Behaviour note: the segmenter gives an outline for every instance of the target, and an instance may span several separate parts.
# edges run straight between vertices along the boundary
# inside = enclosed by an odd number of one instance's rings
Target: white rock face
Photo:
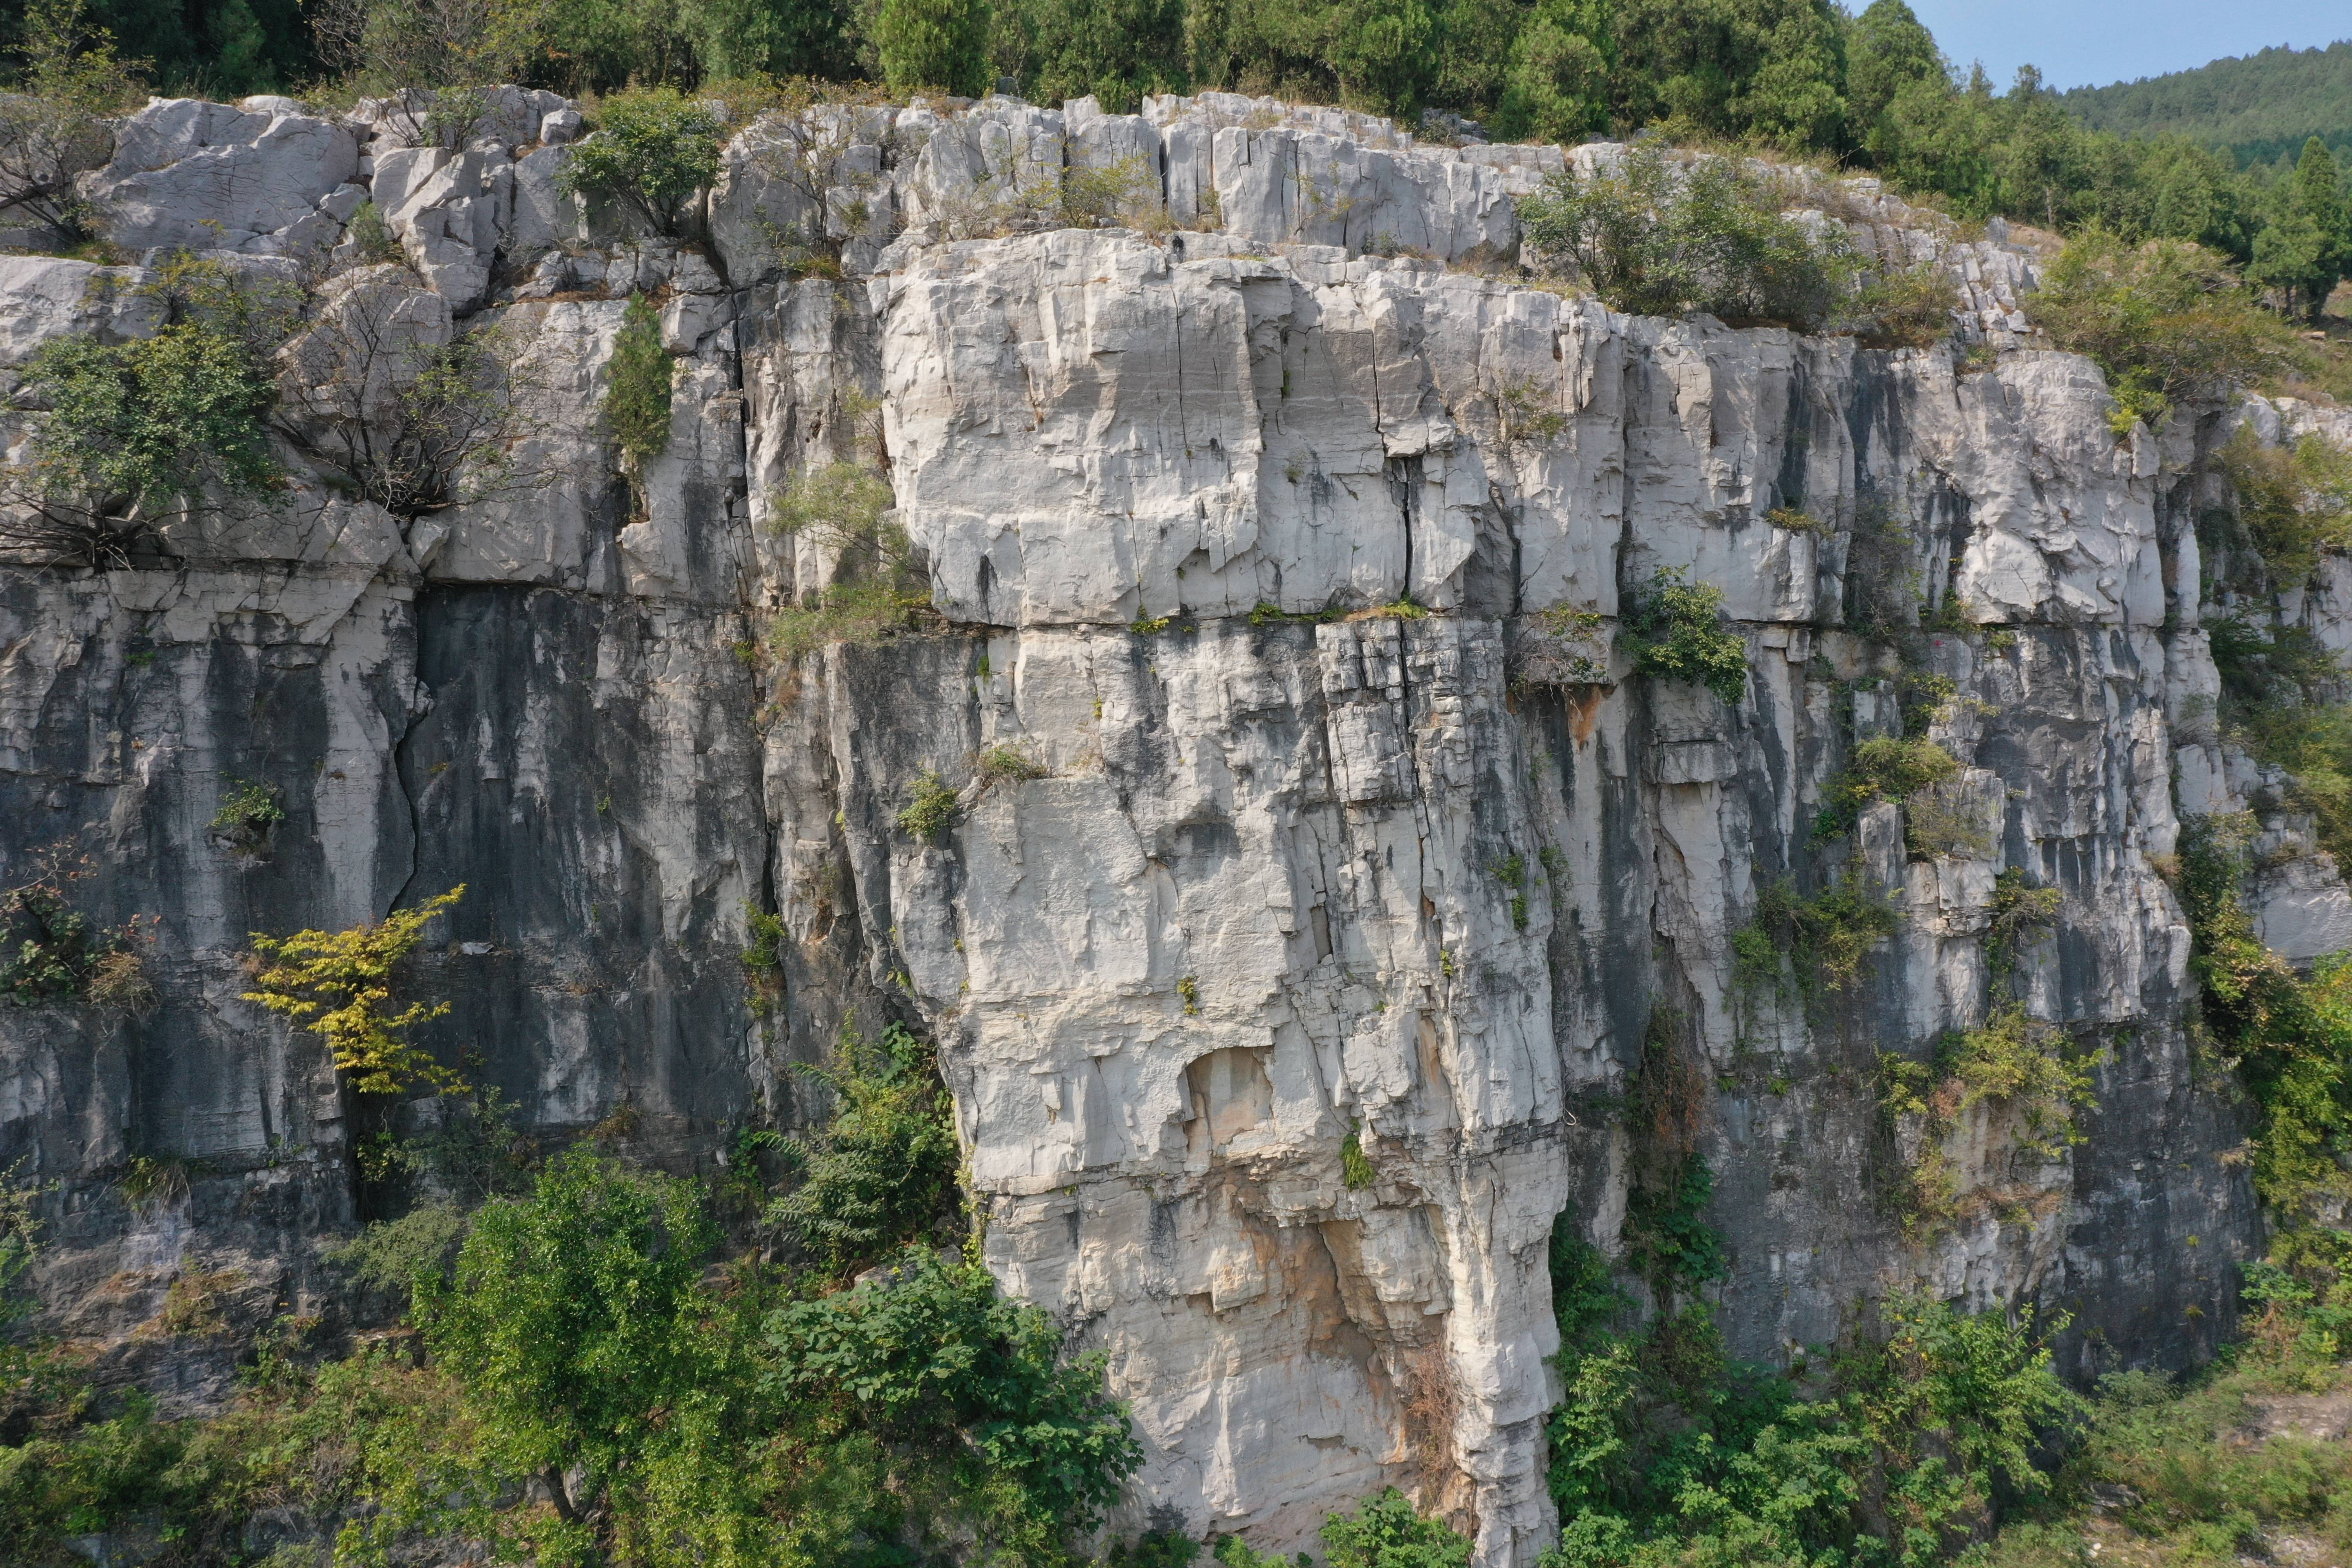
[[[0,256],[0,365],[13,369],[22,364],[45,341],[85,332],[112,342],[151,335],[165,320],[163,304],[140,287],[152,276],[142,268],[108,268],[83,261],[36,256]]]
[[[103,211],[110,238],[127,248],[177,247],[285,253],[331,243],[340,226],[313,216],[318,202],[357,174],[359,151],[352,133],[339,125],[296,110],[287,100],[252,100],[250,109],[192,100],[157,100],[120,124],[111,162],[82,178],[82,195]]]
[[[2031,236],[1959,243],[1865,181],[1811,181],[1802,195],[1882,263],[1947,268],[1958,331],[1993,361],[1618,313],[1517,277],[1515,200],[1570,160],[1559,148],[1430,147],[1368,117],[1211,93],[1107,116],[1095,103],[831,108],[742,130],[708,200],[708,247],[614,232],[559,188],[580,117],[551,95],[494,89],[462,145],[427,146],[423,100],[374,100],[335,125],[278,102],[151,104],[96,184],[135,244],[290,254],[374,202],[401,255],[370,266],[345,242],[281,366],[286,490],[179,522],[121,572],[9,570],[0,595],[0,857],[68,839],[103,860],[97,919],[162,913],[152,969],[167,998],[138,1049],[61,1012],[0,1016],[0,1157],[27,1149],[79,1204],[67,1277],[101,1279],[232,1258],[289,1300],[328,1289],[310,1259],[352,1213],[331,1075],[237,998],[247,931],[345,924],[467,881],[428,978],[460,1004],[437,1047],[478,1050],[530,1127],[566,1138],[628,1106],[646,1158],[693,1168],[744,1125],[803,1126],[826,1109],[799,1075],[849,1018],[916,1023],[940,1043],[997,1278],[1104,1352],[1148,1455],[1118,1523],[1242,1532],[1265,1551],[1308,1545],[1325,1513],[1393,1482],[1475,1536],[1482,1568],[1529,1568],[1557,1528],[1542,1481],[1554,1224],[1615,1248],[1639,1140],[1614,1108],[1646,1058],[1686,1072],[1730,1266],[1718,1309],[1734,1353],[1768,1360],[1837,1336],[1859,1303],[1913,1284],[1978,1308],[2030,1300],[2074,1311],[2069,1373],[2194,1361],[2231,1326],[2232,1264],[2260,1244],[2236,1110],[2189,1070],[2188,929],[2158,868],[2192,815],[2259,811],[2269,868],[2247,891],[2266,940],[2302,962],[2352,942],[2352,900],[2267,777],[2222,742],[2194,525],[2221,410],[2116,438],[2096,368],[2037,346],[2019,306],[2038,265]],[[1973,1199],[1942,1234],[1908,1240],[1886,1206],[1888,1171],[1923,1153],[1924,1126],[1886,1127],[1874,1088],[1881,1048],[1919,1058],[2012,998],[2080,1044],[2097,1080],[2079,1145],[2034,1158],[1999,1107],[1961,1119],[1943,1148]],[[334,489],[323,444],[392,422],[409,355],[473,333],[495,352],[530,416],[451,504],[398,518]],[[917,635],[762,657],[761,622],[834,582],[839,545],[769,531],[780,489],[840,460],[884,470],[938,617]],[[1843,987],[1741,974],[1731,944],[1777,885],[1814,892],[1834,873],[1892,902],[1902,926]],[[0,258],[0,366],[71,332],[127,341],[161,323],[139,269]],[[1664,569],[1720,590],[1751,670],[1739,701],[1640,673],[1624,611]],[[672,369],[668,446],[624,474],[601,411],[630,294],[653,301]],[[1824,843],[1814,823],[1854,743],[1912,722],[1963,763],[1930,803],[1877,803]],[[140,1144],[216,1162],[168,1246],[106,1184],[138,1117]],[[225,779],[283,788],[270,861],[233,868],[205,834]],[[1996,973],[1987,942],[2001,871],[2061,895]],[[2337,561],[2292,609],[2331,646],[2352,646],[2352,579]],[[925,769],[961,789],[953,829],[927,844],[894,821]],[[2262,440],[2346,436],[2339,412],[2284,401],[2242,411]],[[751,910],[782,920],[779,987],[746,995]],[[79,1304],[76,1332],[138,1355],[123,1307]],[[981,783],[980,751],[1021,747],[1045,776]],[[344,327],[363,317],[386,354],[352,372]],[[341,376],[356,395],[323,409],[301,395]],[[20,456],[42,412],[6,413]],[[1941,847],[1907,847],[1932,803]]]

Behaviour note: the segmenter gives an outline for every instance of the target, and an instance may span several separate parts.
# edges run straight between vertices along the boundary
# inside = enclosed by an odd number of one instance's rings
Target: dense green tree
[[[2291,310],[2300,306],[2315,322],[2332,290],[2352,269],[2352,233],[2333,153],[2318,136],[2311,136],[2295,160],[2294,171],[2272,192],[2272,217],[2254,245],[2251,278],[2282,291]]]
[[[929,91],[978,98],[989,90],[992,71],[989,51],[991,19],[987,0],[882,0],[874,28],[875,42],[888,85],[900,92]]]
[[[1055,103],[1090,94],[1111,112],[1135,112],[1143,95],[1181,89],[1188,82],[1184,66],[1184,6],[1181,0],[1034,0],[1027,12],[1030,63],[1022,75],[1024,93],[1038,101]]]
[[[697,1330],[704,1310],[698,1283],[717,1236],[693,1187],[656,1174],[625,1172],[582,1145],[551,1162],[530,1200],[494,1200],[478,1212],[451,1279],[425,1271],[415,1282],[416,1320],[428,1352],[463,1393],[476,1429],[479,1459],[499,1475],[537,1477],[568,1524],[583,1515],[604,1489],[643,1467],[646,1450],[663,1433],[656,1413],[676,1408],[709,1378],[718,1352]]]
[[[1608,130],[1611,111],[1614,36],[1607,0],[1539,0],[1511,47],[1507,84],[1496,115],[1496,132],[1504,137],[1569,142]]]
[[[600,128],[579,146],[560,179],[569,190],[621,206],[662,234],[682,235],[692,222],[695,199],[716,180],[725,126],[709,106],[669,87],[629,90],[607,100],[602,110]]]
[[[1844,41],[1842,14],[1827,0],[1626,0],[1618,14],[1617,118],[1628,127],[1668,120],[1701,133],[1734,137],[1754,134],[1785,147],[1835,146],[1843,121]]]
[[[781,78],[806,76],[822,79],[846,79],[856,75],[855,9],[848,0],[685,0],[677,8],[677,26],[688,43],[703,80],[720,81],[748,78],[762,73]]]
[[[1848,126],[1854,143],[1874,162],[1884,162],[1893,132],[1885,122],[1900,90],[1916,82],[1947,83],[1947,65],[1931,34],[1903,0],[1875,0],[1853,23],[1848,38],[1846,89]]]
[[[1492,117],[1504,93],[1517,39],[1532,13],[1520,0],[1451,0],[1440,9],[1439,57],[1427,100],[1433,106],[1483,120]]]
[[[1337,11],[1296,5],[1286,0],[1188,0],[1185,26],[1188,64],[1193,82],[1199,88],[1261,93],[1283,92],[1326,101],[1337,97],[1337,79],[1327,57],[1327,40]]]
[[[1435,80],[1440,12],[1431,0],[1345,0],[1334,8],[1333,25],[1326,48],[1344,101],[1410,121],[1415,119],[1428,91]]]
[[[110,33],[125,59],[141,61],[159,90],[225,97],[296,86],[316,73],[309,19],[298,0],[92,0],[86,7],[86,24]],[[29,35],[25,21],[41,7],[40,0],[0,2],[0,37],[16,46]]]

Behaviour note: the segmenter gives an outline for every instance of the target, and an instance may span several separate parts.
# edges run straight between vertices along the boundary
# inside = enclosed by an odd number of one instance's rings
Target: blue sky
[[[2352,7],[2341,0],[1909,0],[1915,10],[1960,70],[1980,58],[1998,84],[2005,87],[2019,65],[2039,65],[2048,84],[2056,88],[2103,84],[2191,68],[2221,57],[2250,54],[2273,44],[2308,47],[2352,37]],[[1857,13],[1867,4],[1849,2]]]

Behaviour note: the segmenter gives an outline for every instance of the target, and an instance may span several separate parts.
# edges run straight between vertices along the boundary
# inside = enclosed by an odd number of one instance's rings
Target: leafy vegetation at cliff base
[[[820,1232],[787,1225],[783,1251],[813,1261],[804,1270],[763,1261],[728,1217],[733,1187],[629,1168],[581,1142],[547,1162],[521,1193],[492,1196],[471,1213],[434,1205],[367,1233],[344,1265],[412,1298],[415,1354],[394,1344],[320,1362],[315,1321],[280,1320],[228,1413],[213,1421],[164,1420],[142,1395],[101,1413],[62,1361],[11,1363],[11,1408],[30,1415],[32,1437],[0,1446],[0,1558],[33,1564],[57,1558],[67,1537],[163,1521],[163,1564],[234,1561],[256,1509],[292,1508],[331,1532],[338,1563],[384,1564],[465,1542],[501,1562],[814,1568],[928,1562],[952,1549],[1006,1564],[1064,1565],[1141,1459],[1124,1411],[1106,1395],[1101,1357],[1065,1355],[1062,1328],[1036,1308],[1007,1301],[971,1258],[934,1247],[940,1211],[954,1212],[954,1138],[930,1053],[895,1026],[871,1043],[852,1034],[824,1078],[842,1112],[804,1147],[780,1208],[806,1192],[839,1223]],[[0,1269],[7,1269],[15,1232],[0,1223]]]

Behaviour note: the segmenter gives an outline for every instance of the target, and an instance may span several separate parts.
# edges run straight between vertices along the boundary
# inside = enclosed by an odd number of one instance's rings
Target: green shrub
[[[1854,1338],[1797,1380],[1728,1361],[1705,1297],[1688,1294],[1707,1260],[1721,1256],[1711,1237],[1686,1242],[1650,1321],[1621,1332],[1628,1304],[1609,1283],[1606,1264],[1570,1225],[1555,1228],[1551,1280],[1563,1345],[1557,1363],[1564,1396],[1548,1421],[1548,1486],[1562,1515],[1561,1542],[1543,1558],[1544,1568],[1685,1568],[1689,1565],[1863,1563],[1928,1568],[1998,1494],[2032,1500],[2048,1480],[2033,1461],[2034,1444],[2072,1417],[2078,1405],[2053,1375],[2031,1314],[1966,1316],[1945,1304],[1897,1296],[1883,1305],[1884,1340]],[[1696,1206],[1688,1191],[1670,1205],[1696,1226]]]
[[[1643,674],[1706,686],[1721,701],[1736,705],[1745,691],[1748,669],[1744,642],[1725,624],[1721,612],[1724,592],[1712,584],[1691,584],[1684,568],[1660,567],[1645,588],[1634,591],[1622,618],[1624,647]]]
[[[1787,959],[1801,994],[1810,1003],[1824,994],[1842,993],[1855,982],[1869,953],[1901,927],[1901,914],[1892,901],[1862,891],[1859,877],[1850,871],[1843,879],[1809,899],[1799,893],[1792,879],[1782,878],[1760,893],[1755,920],[1734,937],[1735,980],[1750,986],[1779,980],[1780,959]]]
[[[452,1203],[427,1203],[394,1220],[370,1225],[356,1237],[329,1250],[327,1260],[363,1287],[394,1294],[404,1302],[410,1300],[420,1277],[436,1280],[436,1289],[446,1289],[452,1281],[460,1249],[472,1226],[468,1214]]]
[[[1963,802],[1956,803],[1948,785],[1931,785],[1905,798],[1904,821],[1906,847],[1912,859],[1983,856],[1991,848],[1991,837],[1979,814]]]
[[[2305,585],[2324,553],[2352,551],[2352,453],[2315,434],[2290,447],[2265,447],[2242,425],[2218,455],[2236,496],[2238,526],[2261,563],[2267,587],[2288,591]]]
[[[986,1269],[911,1246],[892,1258],[888,1279],[777,1310],[767,1321],[763,1337],[773,1363],[766,1384],[835,1450],[872,1468],[862,1507],[878,1515],[898,1514],[897,1531],[870,1531],[877,1541],[903,1533],[940,1497],[988,1542],[1053,1550],[1063,1531],[1091,1529],[1142,1460],[1124,1408],[1105,1397],[1101,1353],[1061,1364],[1062,1327],[1036,1307],[1003,1300]]]
[[[245,1561],[257,1510],[289,1509],[333,1531],[337,1561],[374,1564],[429,1552],[552,1564],[604,1562],[878,1564],[932,1561],[957,1546],[996,1563],[1064,1563],[1076,1534],[1093,1529],[1141,1458],[1124,1410],[1105,1396],[1101,1357],[1063,1361],[1061,1327],[1039,1309],[1002,1300],[985,1269],[914,1247],[889,1256],[880,1279],[845,1291],[740,1258],[713,1275],[708,1258],[718,1234],[698,1184],[625,1168],[580,1144],[552,1162],[526,1197],[493,1199],[471,1218],[432,1205],[368,1232],[336,1259],[366,1284],[415,1293],[417,1338],[318,1366],[301,1319],[267,1333],[233,1403],[213,1420],[163,1420],[142,1394],[110,1421],[92,1420],[89,1393],[60,1362],[27,1362],[8,1393],[20,1424],[0,1446],[0,1557],[27,1563],[69,1561],[68,1538],[111,1531],[161,1533],[168,1563]],[[174,1323],[198,1331],[218,1316],[193,1275],[174,1289]]]
[[[73,907],[68,889],[86,871],[54,852],[37,858],[31,879],[0,892],[0,996],[19,1006],[81,1003],[113,1011],[142,1013],[156,999],[133,947],[137,922],[113,931],[93,927],[88,917]]]
[[[896,821],[899,830],[920,841],[937,844],[953,820],[958,809],[958,793],[934,770],[925,770],[917,779],[910,802],[897,815]]]
[[[1814,238],[1804,227],[1779,214],[1754,180],[1731,159],[1701,158],[1685,169],[1675,166],[1654,142],[1629,151],[1620,169],[1580,179],[1571,168],[1549,178],[1540,193],[1519,203],[1524,233],[1538,257],[1566,261],[1612,308],[1641,315],[1673,315],[1703,310],[1735,324],[1778,323],[1811,331],[1832,316],[1848,289],[1853,266],[1844,246]]]
[[[1330,1514],[1319,1533],[1331,1568],[1466,1568],[1474,1543],[1437,1520],[1422,1517],[1400,1490],[1391,1487],[1366,1500],[1356,1512]]]
[[[134,1205],[146,1206],[176,1203],[189,1194],[194,1178],[210,1173],[207,1162],[168,1153],[157,1155],[141,1154],[127,1161],[113,1184]]]
[[[425,1349],[464,1398],[474,1464],[489,1476],[541,1479],[554,1496],[559,1515],[574,1516],[643,1465],[664,1429],[661,1412],[676,1408],[712,1374],[715,1348],[693,1328],[704,1261],[718,1238],[692,1186],[657,1174],[627,1173],[581,1145],[551,1161],[529,1200],[496,1199],[477,1213],[447,1280],[422,1268],[412,1276],[417,1325]],[[392,1497],[373,1534],[395,1522],[425,1522],[451,1512],[463,1533],[494,1540],[511,1529],[491,1516],[493,1493],[450,1500],[436,1496],[429,1469]]]
[[[1847,768],[1823,787],[1822,805],[1813,826],[1811,838],[1816,844],[1851,831],[1864,808],[1882,799],[1906,801],[1958,778],[1962,764],[1942,745],[1921,737],[1875,737],[1856,746]]]
[[[2155,426],[2174,403],[2189,395],[2209,395],[2288,367],[2293,356],[2293,335],[2243,289],[2223,258],[2188,241],[2155,239],[2136,246],[2095,226],[2074,237],[2048,268],[2028,308],[2059,347],[2089,355],[2105,372],[2117,405],[2113,421],[2120,437],[2137,420]]]
[[[345,237],[354,247],[360,265],[374,265],[398,260],[401,255],[400,246],[375,204],[372,200],[360,202],[346,224]]]
[[[562,190],[627,208],[661,235],[680,236],[687,232],[696,199],[716,180],[726,127],[717,112],[669,86],[631,89],[604,99],[599,110],[599,129],[577,145],[559,179]]]
[[[887,520],[894,497],[887,478],[857,463],[838,462],[806,471],[771,500],[771,528],[790,538],[806,534],[832,552],[834,581],[802,605],[780,613],[770,626],[771,650],[788,658],[832,642],[873,643],[895,634],[929,604],[925,577],[903,531]]]
[[[623,316],[607,371],[608,384],[602,405],[606,425],[632,469],[641,473],[645,465],[667,448],[672,430],[673,361],[662,342],[657,311],[640,294],[633,294]]]
[[[2010,867],[1998,874],[1990,907],[1986,954],[1996,998],[2009,982],[2009,970],[2017,954],[2018,946],[2027,934],[2053,923],[2063,902],[2059,889],[2032,887],[2023,869]]]
[[[1931,263],[1873,278],[1839,309],[1838,326],[1852,332],[1866,346],[1876,348],[1927,348],[1951,335],[1958,286],[1941,266]]]
[[[1340,1154],[1343,1184],[1349,1191],[1367,1191],[1377,1184],[1378,1171],[1362,1147],[1360,1122],[1352,1120],[1342,1142]]]
[[[854,1018],[842,1026],[831,1064],[802,1070],[836,1097],[837,1113],[822,1131],[792,1141],[791,1150],[803,1172],[797,1184],[769,1206],[767,1217],[819,1273],[830,1279],[852,1274],[898,1246],[922,1237],[956,1209],[961,1153],[950,1104],[931,1048],[895,1022],[871,1041],[856,1031]]]
[[[231,780],[231,788],[224,794],[208,826],[211,833],[243,852],[255,853],[266,847],[270,829],[286,818],[277,788],[253,781]]]
[[[975,773],[984,786],[992,787],[999,783],[1029,781],[1048,776],[1051,771],[1022,744],[1005,742],[990,746],[982,750],[975,765]]]
[[[1493,874],[1510,892],[1509,909],[1515,931],[1524,931],[1528,928],[1529,907],[1527,892],[1528,871],[1523,856],[1515,854],[1492,868]]]
[[[989,91],[992,71],[988,53],[992,13],[986,0],[882,0],[874,26],[874,40],[887,83],[896,93],[928,92],[977,98]]]
[[[2284,1246],[2317,1215],[2337,1212],[2352,1188],[2334,1152],[2352,1142],[2352,962],[2323,960],[2307,978],[2261,942],[2240,891],[2249,868],[2247,849],[2256,829],[2250,815],[2195,818],[2183,823],[2179,888],[2193,936],[2191,966],[2201,986],[2204,1017],[2221,1048],[2232,1058],[2258,1110],[2252,1169],[2256,1191],[2279,1222]]]
[[[755,1018],[770,1017],[782,997],[784,984],[783,948],[787,934],[783,919],[746,902],[743,907],[751,941],[738,956],[746,974],[750,1008]]]
[[[282,471],[268,447],[268,417],[277,396],[268,368],[239,336],[208,321],[172,322],[150,337],[111,345],[84,335],[54,339],[37,349],[23,371],[25,384],[43,398],[50,411],[39,427],[37,461],[44,489],[71,489],[102,510],[159,507],[188,497],[209,484],[238,495],[261,495],[275,487]]]

